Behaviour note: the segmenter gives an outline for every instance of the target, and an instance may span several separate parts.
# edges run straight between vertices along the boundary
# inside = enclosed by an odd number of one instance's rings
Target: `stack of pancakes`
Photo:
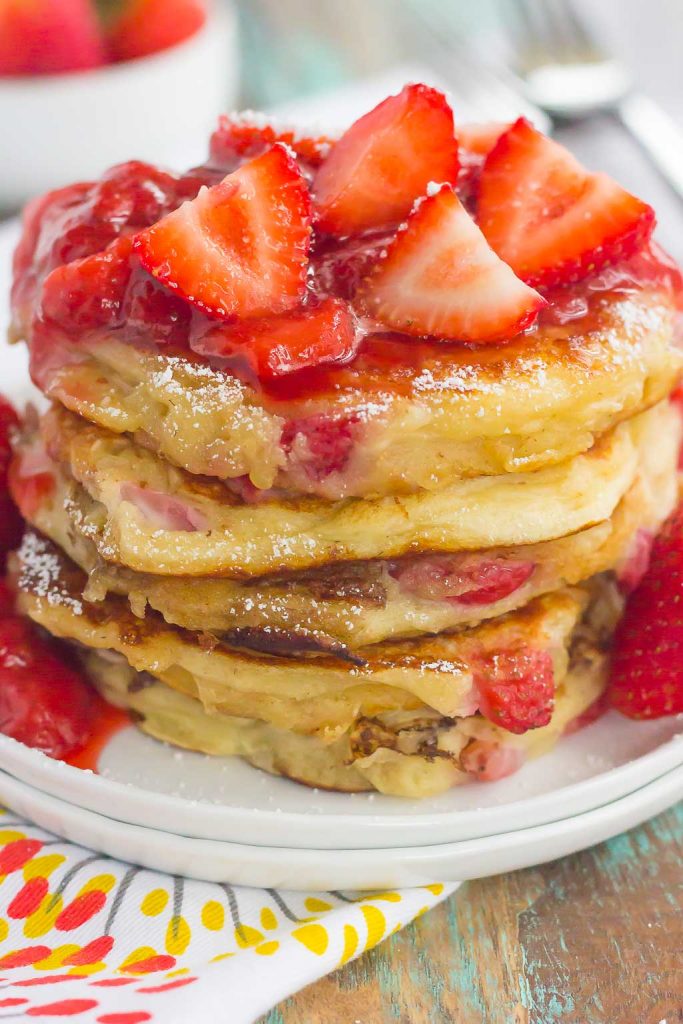
[[[108,701],[131,710],[141,729],[163,740],[208,754],[241,756],[261,768],[316,786],[348,791],[373,789],[409,797],[437,793],[470,778],[499,778],[549,746],[596,707],[605,687],[610,634],[620,613],[622,591],[643,567],[649,540],[674,506],[681,424],[677,406],[668,401],[680,367],[672,342],[672,298],[652,283],[604,294],[591,320],[544,326],[507,345],[481,348],[416,344],[409,364],[391,363],[391,346],[368,348],[349,366],[330,368],[311,385],[275,394],[186,356],[148,350],[110,338],[80,343],[77,358],[57,359],[41,381],[52,406],[26,428],[14,459],[14,493],[31,528],[17,557],[21,606],[43,628],[77,645],[93,681]],[[534,695],[549,672],[554,691],[544,708],[534,708]]]

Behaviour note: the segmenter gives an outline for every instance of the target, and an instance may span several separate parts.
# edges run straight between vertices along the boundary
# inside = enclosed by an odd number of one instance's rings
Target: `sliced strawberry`
[[[298,303],[304,294],[311,232],[310,201],[306,184],[294,160],[283,145],[277,144],[265,154],[243,165],[213,188],[202,189],[194,200],[187,202],[136,237],[133,247],[146,270],[162,283],[208,314],[220,317],[257,317],[286,311]]]
[[[340,416],[332,416],[322,413],[290,420],[284,426],[280,442],[282,449],[287,453],[289,466],[302,466],[308,478],[318,482],[323,481],[333,473],[343,471],[347,465],[357,440],[358,414],[352,413]]]
[[[10,477],[11,489],[11,495],[20,513],[30,520],[44,505],[54,492],[56,484],[53,472],[48,471],[32,473],[31,475],[25,475],[15,471],[14,466]],[[16,541],[17,545],[21,534],[20,531]]]
[[[649,719],[683,713],[683,573],[683,505],[679,505],[653,543],[649,567],[637,588],[629,595],[624,614],[615,632],[611,682],[608,693],[611,706],[630,718]]]
[[[16,453],[10,467],[8,481],[10,494],[23,517],[30,520],[52,495],[56,483],[54,473],[55,465],[48,455],[42,440],[37,439],[29,445],[22,445]]]
[[[285,143],[303,164],[312,169],[319,167],[329,152],[333,142],[331,138],[302,136],[293,129],[278,128],[267,122],[263,122],[254,114],[247,112],[242,115],[225,115],[220,118],[218,127],[211,137],[210,148],[210,164],[231,171],[246,160],[260,155],[277,142]]]
[[[7,553],[17,548],[21,540],[24,524],[18,511],[9,494],[0,492],[0,570],[4,567]]]
[[[540,133],[525,118],[520,118],[500,138],[487,158],[479,183],[478,221],[492,248],[529,284],[547,287],[575,282],[607,265],[626,259],[646,244],[654,228],[655,216],[651,207],[626,191],[606,174],[589,172],[563,147]]]
[[[122,500],[133,504],[143,517],[153,524],[156,529],[177,532],[191,532],[206,531],[210,528],[208,521],[200,509],[181,498],[153,488],[138,485],[126,480],[120,487],[120,496]]]
[[[20,541],[23,528],[23,522],[8,492],[8,479],[11,456],[11,433],[19,424],[19,417],[14,408],[7,399],[0,395],[0,569],[4,564],[6,553],[16,547]]]
[[[513,733],[518,734],[546,725],[551,719],[554,703],[554,672],[552,658],[547,651],[522,646],[480,657],[474,672],[474,681],[480,697],[479,710],[489,721]]]
[[[644,577],[648,569],[655,537],[651,530],[641,527],[635,533],[624,561],[617,569],[617,579],[619,586],[623,593],[628,594],[635,590]]]
[[[524,762],[524,752],[516,748],[489,741],[476,739],[469,742],[460,755],[460,763],[463,770],[479,781],[497,781],[510,775],[519,770]]]
[[[105,52],[93,4],[88,0],[3,0],[0,4],[0,75],[48,74],[94,68],[105,63]]]
[[[452,111],[442,93],[425,85],[407,85],[400,94],[388,98],[353,124],[332,147],[330,154],[316,173],[312,186],[317,225],[323,231],[340,236],[398,223],[409,213],[415,200],[424,193],[430,181],[455,183],[458,171],[458,146],[454,134]]]
[[[499,558],[437,556],[423,556],[400,564],[391,573],[403,591],[425,599],[471,605],[483,605],[497,602],[515,592],[532,576],[536,564],[530,561],[518,561]]]
[[[176,176],[141,161],[130,161],[110,168],[97,182],[80,183],[51,192],[27,205],[24,215],[22,236],[15,252],[12,297],[13,318],[18,326],[26,330],[37,294],[45,277],[58,266],[102,252],[118,239],[148,227],[178,207],[186,200],[195,198],[202,185],[207,183],[207,172],[201,171]]]
[[[43,285],[40,311],[41,319],[47,324],[56,326],[72,337],[84,332],[115,326],[120,322],[122,305],[132,272],[131,267],[132,239],[125,237],[119,239],[102,251],[58,267],[47,276]]]
[[[29,621],[18,617],[0,619],[0,732],[56,758],[61,758],[83,747],[90,735],[93,706],[92,692],[86,681],[69,660],[65,649],[53,641],[43,639]]]
[[[463,150],[467,153],[482,157],[487,155],[501,136],[510,126],[504,122],[471,122],[458,125],[456,134],[460,147],[460,154],[463,155]]]
[[[512,337],[530,325],[545,302],[540,295],[518,279],[510,268],[494,253],[450,186],[444,185],[417,204],[407,223],[399,232],[383,258],[360,289],[359,297],[369,312],[387,325],[407,334],[475,342],[487,342]]]
[[[197,353],[210,358],[243,358],[261,378],[273,378],[325,363],[347,362],[353,357],[360,341],[360,334],[356,329],[355,319],[348,305],[341,299],[329,298],[316,305],[307,306],[281,316],[243,321],[213,330],[197,339],[191,340],[191,346]]]
[[[0,491],[6,490],[7,476],[9,464],[11,457],[11,436],[13,431],[19,424],[19,417],[13,405],[4,396],[0,395]]]
[[[111,55],[114,60],[127,60],[142,57],[164,50],[181,42],[193,35],[203,26],[206,20],[205,3],[201,0],[124,0],[121,12],[110,23],[108,31],[108,42]]]
[[[0,577],[0,619],[14,615],[14,592],[10,587],[6,579]]]
[[[504,131],[509,127],[506,123],[490,122],[488,123],[468,123],[458,126],[457,130],[460,164],[457,183],[457,193],[469,211],[476,210],[476,200],[481,173],[486,157]]]
[[[118,239],[102,251],[57,267],[45,279],[41,293],[40,318],[42,330],[34,330],[32,340],[32,360],[40,360],[40,349],[44,344],[51,350],[56,350],[58,342],[54,332],[56,327],[69,342],[76,342],[94,332],[118,329],[125,325],[126,340],[182,345],[186,339],[193,313],[191,306],[181,297],[170,293],[147,274],[132,255],[133,238],[125,236]]]
[[[337,240],[331,236],[315,236],[314,241],[314,248],[311,255],[311,275],[309,279],[309,286],[316,295],[335,295],[352,300],[364,278],[368,275],[383,251],[393,239],[395,232],[383,230],[378,232],[370,232]]]

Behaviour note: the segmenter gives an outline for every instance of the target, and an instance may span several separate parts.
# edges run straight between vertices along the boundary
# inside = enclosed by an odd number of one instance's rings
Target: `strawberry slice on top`
[[[216,328],[191,342],[194,351],[209,358],[241,358],[262,379],[272,379],[325,363],[347,362],[354,356],[362,336],[357,330],[355,318],[349,306],[340,298],[327,298],[322,301],[279,316],[244,321]]]
[[[509,124],[498,122],[488,122],[484,123],[467,123],[459,125],[456,132],[459,145],[459,153],[460,165],[457,186],[457,193],[469,211],[476,209],[476,197],[481,173],[486,157],[501,136],[508,128]]]
[[[551,287],[575,282],[607,265],[629,258],[645,245],[653,231],[656,216],[650,206],[625,190],[606,174],[588,172],[565,148],[536,130],[526,119],[521,118],[503,134],[487,157],[479,182],[478,205],[478,223],[493,249],[510,265],[518,276],[533,286]]]
[[[444,185],[417,203],[406,225],[401,228],[382,259],[361,286],[358,297],[369,313],[388,326],[407,334],[418,336],[430,335],[436,338],[484,343],[513,337],[530,325],[546,302],[539,294],[517,278],[512,270],[494,253],[450,185]]]
[[[218,127],[211,137],[210,144],[210,162],[212,166],[232,170],[245,160],[259,155],[277,142],[283,142],[295,153],[297,160],[312,169],[319,167],[329,152],[333,140],[324,136],[316,137],[303,135],[295,130],[276,126],[264,120],[256,114],[249,112],[242,115],[224,115],[220,118]]]
[[[310,200],[307,185],[297,165],[285,146],[276,143],[268,152],[246,163],[215,186],[201,189],[197,196],[137,235],[133,246],[144,268],[160,282],[209,315],[221,318],[254,317],[280,313],[298,304],[304,294],[311,234]]]
[[[312,187],[317,226],[322,232],[343,236],[398,223],[409,213],[414,202],[424,191],[431,180],[455,183],[458,172],[458,146],[454,133],[452,112],[443,94],[425,85],[413,84],[405,87],[400,94],[388,98],[353,124],[333,146],[330,153],[316,173]]]
[[[490,152],[503,133],[511,126],[506,122],[466,122],[458,126],[456,133],[460,147],[461,158],[464,151],[468,154],[484,157]]]

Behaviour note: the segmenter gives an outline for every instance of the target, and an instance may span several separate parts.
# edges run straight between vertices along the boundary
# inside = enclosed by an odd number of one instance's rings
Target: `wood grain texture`
[[[640,828],[579,854],[536,868],[466,884],[448,901],[354,963],[304,990],[263,1018],[262,1024],[665,1024],[683,1024],[683,808],[683,804]]]

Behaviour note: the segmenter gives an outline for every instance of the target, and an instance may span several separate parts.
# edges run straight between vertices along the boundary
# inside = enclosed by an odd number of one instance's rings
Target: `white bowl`
[[[0,206],[15,208],[32,196],[61,185],[98,176],[110,165],[133,158],[182,169],[202,161],[207,154],[208,138],[221,112],[235,104],[238,74],[237,24],[232,8],[223,4],[210,14],[204,27],[184,42],[158,54],[89,71],[27,78],[0,79]]]

